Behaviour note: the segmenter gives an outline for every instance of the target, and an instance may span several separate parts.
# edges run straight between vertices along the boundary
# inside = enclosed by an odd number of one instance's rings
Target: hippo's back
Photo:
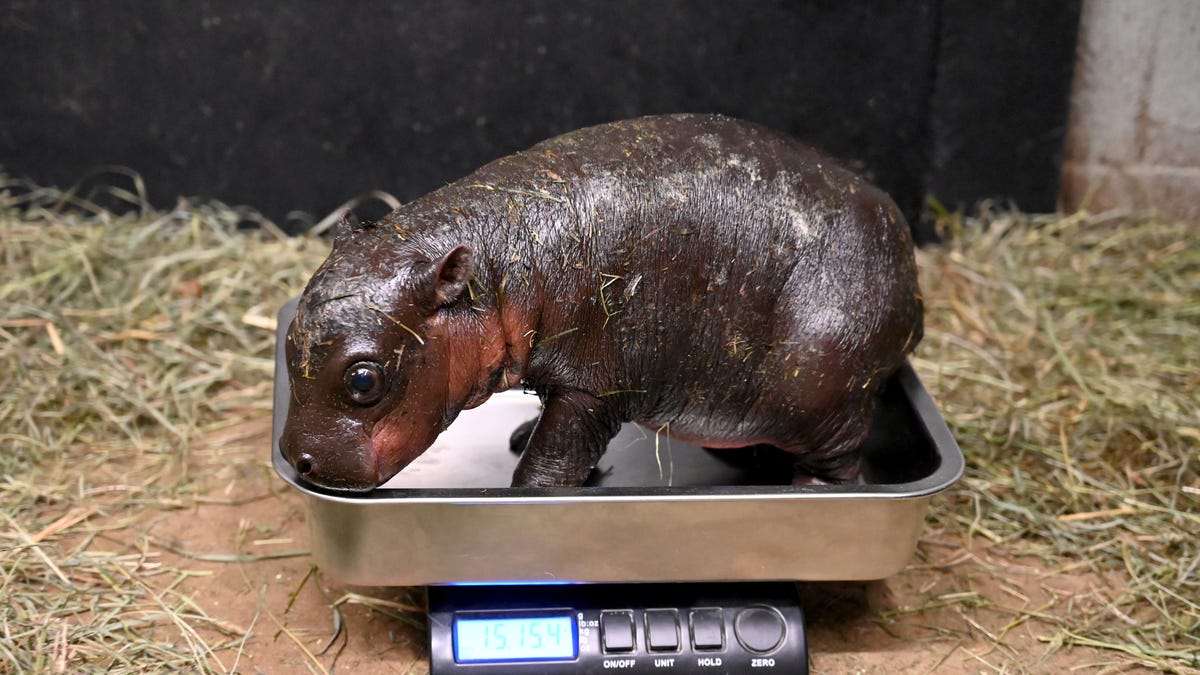
[[[642,118],[589,128],[556,137],[488,167],[469,179],[523,190],[521,233],[534,232],[543,263],[542,295],[566,302],[560,321],[553,313],[544,331],[551,336],[572,330],[572,339],[554,346],[556,362],[581,364],[573,376],[585,381],[599,369],[613,380],[596,384],[601,389],[662,392],[660,396],[633,396],[644,418],[672,420],[682,405],[710,423],[725,411],[755,407],[766,392],[788,380],[804,379],[817,394],[832,385],[862,387],[898,366],[920,338],[921,310],[908,225],[887,195],[815,150],[786,135],[755,124],[717,116],[677,115]]]

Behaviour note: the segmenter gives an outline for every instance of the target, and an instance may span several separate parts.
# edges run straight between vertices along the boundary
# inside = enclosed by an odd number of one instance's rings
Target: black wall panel
[[[930,110],[931,142],[925,190],[952,208],[990,197],[1010,201],[1027,210],[1048,211],[1055,209],[1069,106],[1069,86],[1073,72],[1080,7],[1079,1],[1033,2],[1026,0],[999,0],[988,2],[944,2],[941,10],[935,85]]]
[[[777,1],[750,2],[605,0],[492,2],[481,0],[246,3],[242,0],[175,2],[0,1],[0,164],[10,173],[53,184],[68,185],[98,165],[117,163],[142,173],[154,204],[169,205],[177,195],[197,195],[252,205],[280,222],[292,209],[321,214],[369,188],[387,190],[405,201],[458,177],[487,161],[572,128],[637,115],[677,111],[716,112],[755,120],[805,138],[875,179],[915,216],[930,185],[945,187],[952,201],[970,201],[978,187],[1031,191],[1040,200],[1021,205],[1041,209],[1047,187],[1058,178],[1045,159],[1058,151],[1066,108],[1032,111],[1053,121],[1017,116],[992,119],[976,97],[975,77],[1023,77],[1023,68],[996,69],[993,57],[1028,59],[1036,44],[1005,50],[1030,24],[1073,47],[1078,5],[1028,2],[1017,5],[1047,6],[1030,22],[1004,2],[989,20],[989,3],[913,0],[891,2]],[[1010,141],[1031,127],[1046,133],[1020,164],[1038,169],[1023,182],[991,183],[986,152],[962,152],[977,131]],[[1066,95],[1064,46],[1053,53],[1059,68],[1042,85]],[[1024,89],[1023,83],[1006,81],[981,90],[992,96]],[[987,50],[972,46],[983,35]],[[1013,26],[995,26],[996,15]]]

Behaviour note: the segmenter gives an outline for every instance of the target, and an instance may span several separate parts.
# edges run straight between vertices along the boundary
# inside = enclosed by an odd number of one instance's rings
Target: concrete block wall
[[[1062,179],[1062,205],[1070,211],[1082,204],[1092,212],[1121,208],[1155,212],[1164,217],[1200,223],[1200,0],[1086,0],[1083,8]]]

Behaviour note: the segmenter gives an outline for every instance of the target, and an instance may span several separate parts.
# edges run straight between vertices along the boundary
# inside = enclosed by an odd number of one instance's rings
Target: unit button
[[[774,609],[766,607],[752,607],[743,610],[738,614],[734,622],[734,632],[738,640],[745,649],[755,653],[764,654],[772,651],[778,647],[785,635],[785,625],[783,617]]]
[[[724,625],[722,609],[697,609],[690,612],[690,623],[693,648],[697,650],[721,650],[724,646]]]
[[[605,652],[626,652],[633,651],[635,645],[634,624],[632,612],[628,611],[602,611],[600,617],[601,638]]]
[[[652,651],[678,651],[680,643],[679,636],[678,616],[675,610],[645,610],[646,639],[648,648]]]

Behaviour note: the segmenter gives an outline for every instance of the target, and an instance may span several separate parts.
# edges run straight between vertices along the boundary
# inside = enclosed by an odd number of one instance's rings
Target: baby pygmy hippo
[[[286,340],[292,399],[281,443],[283,453],[307,482],[333,490],[365,491],[380,485],[422,453],[462,410],[482,404],[491,394],[522,385],[538,393],[543,406],[512,479],[515,486],[580,486],[624,421],[635,421],[653,430],[712,449],[770,444],[794,454],[798,481],[853,481],[860,471],[859,446],[881,385],[922,337],[922,304],[908,225],[888,195],[786,134],[751,123],[711,115],[672,115],[634,119],[577,130],[504,157],[365,226],[345,217],[335,230],[332,253],[307,284]]]

